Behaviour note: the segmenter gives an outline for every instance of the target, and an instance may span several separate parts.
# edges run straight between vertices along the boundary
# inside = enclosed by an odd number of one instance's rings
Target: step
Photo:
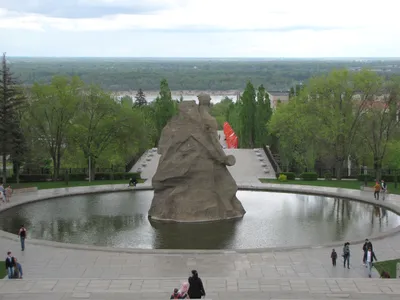
[[[204,285],[207,293],[211,299],[217,299],[230,295],[243,295],[250,297],[249,293],[254,296],[263,294],[278,295],[295,295],[300,293],[312,295],[316,294],[332,297],[361,294],[384,295],[400,297],[400,279],[359,278],[293,279],[276,278],[248,279],[220,278],[203,278]],[[5,294],[61,294],[65,293],[86,295],[97,294],[131,294],[135,299],[138,295],[147,294],[145,295],[157,294],[164,295],[160,298],[156,297],[153,299],[163,299],[172,293],[173,289],[179,287],[183,278],[164,278],[142,279],[138,278],[116,279],[72,278],[41,278],[43,279],[0,280],[0,295]]]

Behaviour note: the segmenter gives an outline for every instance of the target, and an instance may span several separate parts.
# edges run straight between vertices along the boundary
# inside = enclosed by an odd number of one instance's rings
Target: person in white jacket
[[[372,272],[373,261],[377,261],[377,259],[371,247],[368,247],[368,249],[366,255],[366,262],[368,270],[368,274],[369,278],[371,278]]]

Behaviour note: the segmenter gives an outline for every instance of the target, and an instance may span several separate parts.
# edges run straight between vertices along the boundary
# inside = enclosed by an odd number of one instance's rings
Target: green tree
[[[98,160],[105,151],[118,145],[118,149],[128,149],[132,152],[132,145],[129,140],[135,142],[138,135],[142,135],[142,123],[139,115],[136,110],[129,109],[119,104],[107,93],[95,86],[91,86],[85,92],[79,104],[79,110],[74,120],[70,133],[71,138],[83,153],[85,158],[90,166],[91,179],[93,180],[95,175],[95,168]]]
[[[176,102],[172,100],[172,95],[166,79],[162,79],[160,85],[160,91],[157,97],[154,102],[154,112],[155,122],[157,133],[157,140],[156,142],[157,144],[162,130],[170,119],[175,115],[176,111]]]
[[[376,178],[380,180],[381,176],[382,164],[388,151],[388,147],[395,145],[392,141],[399,128],[400,86],[400,78],[396,77],[387,82],[383,78],[376,75],[373,81],[379,85],[380,85],[379,92],[369,99],[369,101],[365,103],[365,110],[361,118],[361,124],[359,132],[362,138],[363,145],[367,146],[372,154],[375,173]]]
[[[66,77],[53,77],[51,84],[34,84],[31,90],[31,101],[29,109],[29,114],[30,136],[38,141],[41,147],[47,151],[51,158],[53,163],[53,178],[56,179],[58,178],[62,157],[68,145],[68,133],[72,125],[79,106],[80,101],[83,96],[82,90],[83,84],[81,80],[77,77],[68,78]]]
[[[122,97],[120,101],[121,101],[121,105],[127,107],[132,108],[133,106],[133,100],[131,96],[127,95],[126,95]]]
[[[12,73],[8,65],[5,52],[3,54],[0,73],[0,151],[2,158],[2,167],[3,184],[6,184],[7,176],[7,156],[10,155],[17,156],[17,151],[21,151],[24,149],[17,150],[16,146],[21,145],[20,142],[24,139],[21,135],[21,129],[18,116],[20,108],[25,102],[25,98]]]
[[[338,70],[322,76],[312,78],[299,95],[308,106],[307,112],[303,115],[311,120],[315,123],[313,129],[315,133],[315,137],[322,152],[329,153],[333,156],[336,172],[337,179],[341,179],[342,171],[343,166],[348,157],[353,151],[355,146],[355,137],[360,125],[360,120],[365,108],[365,103],[375,95],[378,87],[376,74],[368,71],[353,73],[346,70]]]
[[[241,139],[239,135],[241,123],[240,116],[241,105],[242,105],[240,101],[238,101],[235,103],[231,102],[226,113],[226,119],[227,121],[235,132],[238,137],[239,143]]]
[[[290,166],[293,162],[299,167],[313,169],[315,161],[317,157],[316,141],[313,129],[314,125],[311,119],[307,118],[308,108],[308,104],[301,99],[293,98],[294,99],[287,104],[282,104],[278,106],[275,112],[272,116],[268,124],[268,131],[275,135],[277,137],[279,145],[279,152],[284,169],[288,171]]]
[[[140,87],[136,95],[135,96],[135,106],[140,106],[138,107],[145,105],[147,105],[147,101],[144,93],[142,89]]]
[[[262,84],[257,91],[256,113],[255,116],[255,147],[261,147],[267,144],[269,135],[267,129],[267,125],[272,115],[272,111],[269,96]]]
[[[215,104],[211,106],[210,113],[210,114],[216,118],[218,125],[219,129],[223,129],[223,125],[227,120],[227,115],[230,105],[233,104],[233,100],[230,98],[226,96],[220,102]]]
[[[239,143],[242,148],[254,148],[255,142],[255,127],[256,105],[256,92],[253,84],[249,81],[247,84],[242,96],[240,97],[241,108],[239,112],[240,120]]]

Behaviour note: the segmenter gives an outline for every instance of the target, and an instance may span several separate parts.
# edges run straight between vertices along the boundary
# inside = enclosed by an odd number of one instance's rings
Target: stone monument
[[[148,215],[150,220],[176,222],[195,222],[214,221],[239,218],[244,217],[245,211],[241,203],[236,196],[237,186],[227,167],[236,164],[235,156],[226,155],[221,146],[218,139],[216,120],[208,113],[211,99],[206,93],[198,95],[199,105],[194,101],[184,101],[179,104],[178,114],[171,119],[162,131],[158,147],[158,152],[161,156],[157,170],[152,179],[152,184],[154,188],[154,197]]]

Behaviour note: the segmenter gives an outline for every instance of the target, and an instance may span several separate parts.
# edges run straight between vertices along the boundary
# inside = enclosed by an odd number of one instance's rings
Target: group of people
[[[206,295],[203,283],[196,270],[192,270],[192,276],[188,278],[188,282],[183,282],[180,288],[181,289],[175,288],[173,292],[173,293],[170,298],[171,299],[200,299]]]
[[[5,262],[5,267],[7,271],[8,277],[10,279],[22,279],[23,277],[23,273],[21,264],[18,262],[17,258],[13,257],[11,251],[9,251],[8,253],[7,251],[7,256]]]
[[[10,185],[6,186],[8,187],[6,188],[5,189],[3,184],[0,184],[0,204],[1,202],[3,203],[10,202],[12,195],[13,191]]]
[[[21,264],[18,261],[12,254],[11,251],[7,251],[7,256],[5,260],[5,267],[7,271],[8,277],[10,279],[22,279],[23,273]],[[24,225],[21,225],[21,226],[18,232],[18,236],[20,240],[21,244],[21,251],[25,251],[25,240],[27,235],[27,231]]]
[[[382,179],[380,183],[377,179],[374,186],[374,196],[375,200],[379,200],[380,194],[381,192],[382,194],[382,200],[385,200],[385,196],[387,191],[387,186],[385,181],[383,180]]]
[[[378,261],[373,250],[373,247],[371,242],[367,239],[365,239],[365,242],[362,248],[363,252],[363,264],[367,269],[368,267],[368,275],[370,279],[372,275],[372,271],[373,263],[374,261]],[[343,260],[343,267],[346,268],[346,264],[348,269],[350,269],[350,243],[346,242],[343,247],[343,255],[342,253]],[[332,264],[335,268],[336,264],[336,261],[338,256],[336,251],[333,248],[331,255]],[[383,277],[387,278],[388,273],[384,271],[383,271],[381,275]]]

